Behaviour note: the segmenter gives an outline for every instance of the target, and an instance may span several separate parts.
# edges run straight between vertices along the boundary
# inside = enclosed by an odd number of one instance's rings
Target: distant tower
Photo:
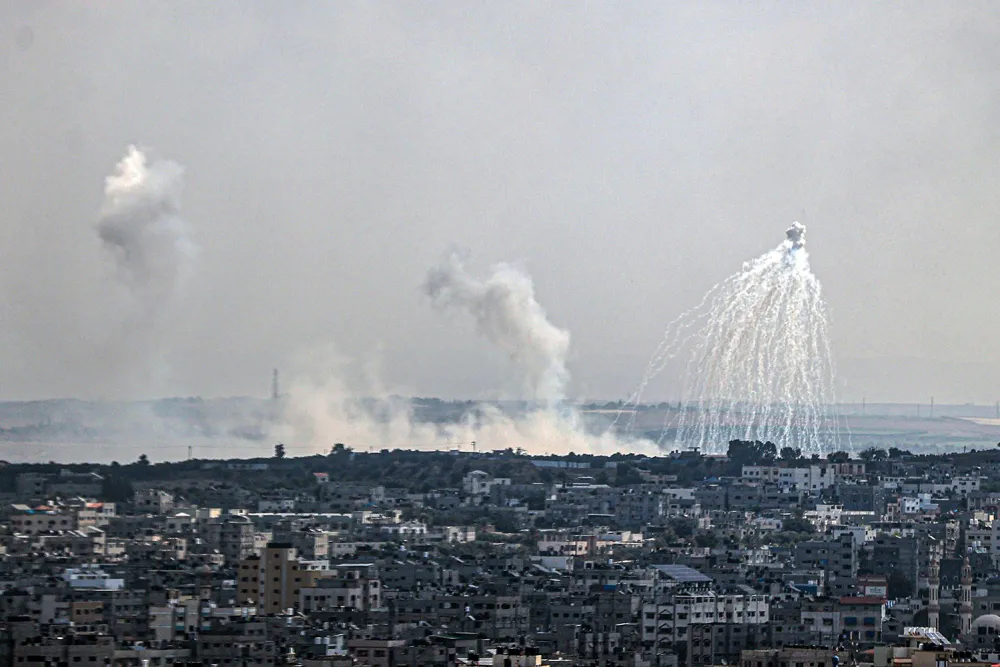
[[[961,636],[966,637],[971,632],[972,620],[972,604],[971,599],[972,579],[972,570],[967,551],[964,556],[961,572],[961,590],[960,613]]]
[[[279,380],[278,369],[274,368],[272,376],[271,399],[276,401],[279,397]]]
[[[940,585],[939,544],[933,542],[930,546],[929,554],[930,558],[928,582],[929,596],[927,622],[928,626],[937,630],[940,626],[939,622],[940,618],[940,608],[939,595]]]

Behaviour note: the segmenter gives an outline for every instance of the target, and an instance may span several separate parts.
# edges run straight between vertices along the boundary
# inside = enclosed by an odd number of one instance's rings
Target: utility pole
[[[272,373],[271,394],[272,400],[278,400],[279,396],[279,380],[278,369],[274,368]]]
[[[862,413],[864,417],[866,414],[866,397],[863,396],[862,401]]]
[[[193,458],[193,447],[190,443],[187,448],[187,459],[190,460]]]
[[[935,397],[931,396],[930,401],[930,417],[933,418],[934,414],[934,398]]]

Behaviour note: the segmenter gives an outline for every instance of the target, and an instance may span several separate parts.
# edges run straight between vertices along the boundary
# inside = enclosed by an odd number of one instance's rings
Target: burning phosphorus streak
[[[639,388],[618,420],[626,419],[625,430],[633,430],[637,407],[648,385],[674,358],[682,361],[682,405],[676,413],[669,413],[660,436],[661,444],[672,437],[678,447],[714,454],[725,452],[731,439],[771,441],[779,448],[789,447],[801,450],[803,454],[821,454],[850,447],[841,440],[833,388],[834,369],[828,335],[828,320],[819,282],[810,268],[802,224],[793,223],[780,246],[745,264],[742,270],[710,289],[700,304],[669,324],[664,337],[648,364]]]

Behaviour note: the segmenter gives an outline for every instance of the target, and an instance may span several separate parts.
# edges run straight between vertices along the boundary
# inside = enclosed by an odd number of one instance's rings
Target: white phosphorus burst
[[[791,447],[811,456],[850,447],[842,441],[834,402],[834,369],[828,335],[828,319],[819,281],[811,271],[804,241],[805,226],[795,222],[786,232],[787,237],[778,247],[743,265],[742,270],[710,289],[698,306],[672,321],[648,365],[638,389],[617,421],[627,414],[626,430],[631,432],[642,395],[648,385],[674,358],[682,361],[682,401],[677,412],[669,411],[660,438],[661,445],[673,438],[677,447],[709,454],[725,453],[731,439],[771,441],[779,448]]]

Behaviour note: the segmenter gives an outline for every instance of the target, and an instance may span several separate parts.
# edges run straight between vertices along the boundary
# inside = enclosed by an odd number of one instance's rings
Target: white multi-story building
[[[783,527],[783,523],[781,519],[776,517],[767,517],[761,516],[752,518],[749,522],[749,526],[759,531],[764,532],[780,531]]]
[[[991,556],[995,563],[1000,557],[1000,520],[996,519],[974,522],[966,529],[966,539],[969,546],[984,548]]]
[[[475,470],[468,473],[463,479],[463,489],[467,495],[477,497],[481,497],[489,494],[494,487],[511,485],[511,479],[507,478],[495,478],[483,471]]]
[[[936,513],[939,509],[939,505],[933,501],[932,496],[928,493],[922,493],[914,497],[900,497],[898,504],[900,516]]]
[[[78,589],[113,590],[120,590],[124,588],[124,579],[112,578],[105,572],[98,567],[85,565],[80,568],[67,568],[63,574],[63,578],[71,588]]]
[[[700,624],[766,624],[769,620],[769,610],[768,595],[726,595],[705,591],[689,594],[683,593],[672,596],[664,603],[642,605],[642,641],[658,644],[686,641],[690,625]]]
[[[477,532],[475,526],[438,526],[428,533],[433,538],[452,543],[465,543],[476,541]]]
[[[775,484],[784,489],[812,492],[816,492],[834,485],[837,478],[836,464],[819,464],[799,467],[761,466],[742,466],[742,478],[746,481],[751,482]]]
[[[417,521],[410,521],[396,524],[392,524],[380,526],[380,533],[394,537],[407,537],[422,536],[427,534],[427,526],[423,522]]]
[[[827,529],[841,524],[843,509],[843,505],[836,505],[818,504],[815,510],[810,510],[805,513],[805,518],[809,520],[816,528],[818,532],[825,532]]]
[[[850,525],[848,526],[837,526],[832,528],[832,534],[834,538],[838,539],[845,534],[851,534],[855,547],[859,548],[865,543],[874,540],[877,534],[877,530],[867,525]]]
[[[794,490],[814,492],[833,486],[836,481],[836,468],[832,465],[811,465],[807,467],[795,468],[784,468],[779,471],[778,486]]]
[[[742,477],[744,481],[766,483],[777,483],[779,473],[782,469],[776,466],[742,466]]]
[[[962,496],[966,496],[971,492],[976,492],[980,490],[981,477],[977,475],[970,475],[968,476],[957,476],[952,479],[952,491]]]

